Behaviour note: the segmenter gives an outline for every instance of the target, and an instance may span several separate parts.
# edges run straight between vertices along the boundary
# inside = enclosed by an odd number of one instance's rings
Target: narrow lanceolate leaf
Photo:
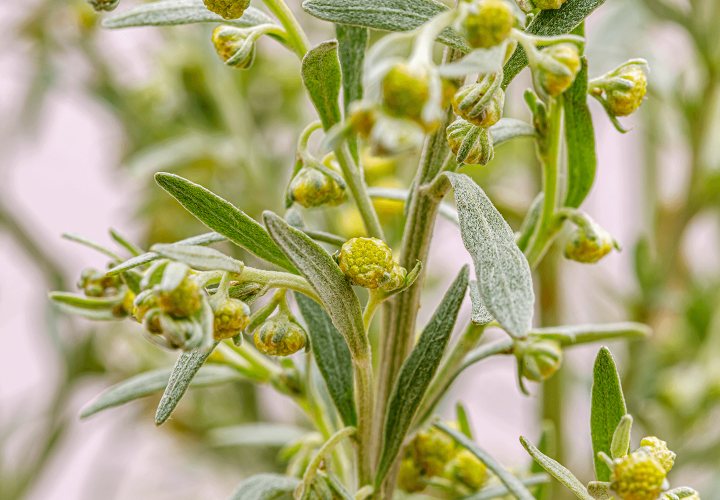
[[[636,322],[620,322],[618,323],[596,324],[572,325],[537,328],[531,330],[530,335],[542,338],[556,340],[561,343],[563,347],[607,340],[620,339],[631,340],[648,338],[651,334],[653,330],[648,326],[644,324]]]
[[[594,365],[591,410],[591,433],[595,468],[598,481],[606,482],[610,481],[611,470],[598,456],[599,451],[611,456],[611,445],[614,432],[623,417],[627,412],[619,376],[612,356],[608,348],[602,347],[599,352]]]
[[[471,319],[472,323],[480,325],[485,325],[493,321],[493,318],[487,309],[480,293],[477,281],[470,281],[469,285],[472,308]]]
[[[161,425],[168,419],[183,396],[200,368],[211,354],[212,349],[204,350],[198,349],[190,352],[185,352],[180,355],[173,368],[170,378],[157,410],[155,418],[156,425]],[[217,345],[218,341],[214,341],[213,348]]]
[[[584,486],[571,472],[556,461],[548,457],[541,452],[525,438],[521,436],[520,440],[522,444],[528,452],[543,468],[571,491],[579,498],[583,500],[595,500],[589,494]]]
[[[111,387],[101,394],[81,411],[81,418],[86,418],[108,408],[114,407],[164,390],[167,386],[172,370],[171,368],[163,368],[142,373],[115,385]],[[216,365],[208,365],[201,368],[191,382],[190,387],[194,388],[214,386],[244,379],[235,369],[226,366]]]
[[[623,416],[614,432],[611,444],[611,458],[615,459],[624,457],[629,453],[631,438],[631,432],[633,420],[632,416],[628,414]]]
[[[336,24],[335,27],[337,39],[339,44],[338,52],[342,73],[343,99],[346,114],[350,104],[355,101],[361,99],[363,94],[363,69],[364,59],[368,43],[368,32],[367,28],[340,24]]]
[[[103,321],[122,320],[124,315],[115,315],[114,309],[123,302],[124,295],[120,295],[112,297],[88,297],[84,295],[62,292],[50,292],[49,297],[59,309],[66,313],[80,316],[95,321]]]
[[[530,328],[533,313],[534,297],[530,268],[525,257],[516,244],[514,233],[483,191],[471,178],[463,174],[445,173],[454,188],[463,242],[474,262],[480,294],[488,311],[509,334],[516,338],[524,338]]]
[[[305,55],[302,61],[301,73],[303,81],[312,102],[323,124],[323,128],[327,130],[342,119],[338,101],[342,78],[338,53],[338,40],[332,40],[323,43],[312,49]]]
[[[244,480],[228,500],[273,500],[286,493],[292,492],[296,486],[301,482],[296,478],[274,474],[265,473],[252,476]]]
[[[213,270],[225,271],[238,274],[242,272],[244,267],[243,263],[214,249],[201,246],[191,245],[161,244],[156,244],[150,249],[163,257],[185,263],[193,269],[208,271]]]
[[[493,145],[497,146],[512,139],[520,137],[537,137],[537,132],[533,126],[523,121],[511,118],[501,118],[497,123],[490,127],[490,131],[493,139]]]
[[[596,166],[595,140],[592,119],[587,102],[588,73],[587,60],[584,56],[582,62],[582,67],[573,84],[563,95],[564,99],[565,133],[568,154],[567,191],[564,205],[569,207],[578,208],[590,191],[594,181]]]
[[[544,192],[540,192],[532,202],[520,228],[519,234],[516,237],[516,243],[519,249],[524,252],[529,244],[535,232],[538,223],[541,219],[543,209],[544,197]]]
[[[509,491],[503,484],[498,484],[486,487],[468,496],[462,498],[461,500],[483,500],[504,499],[508,498],[507,495],[511,493]],[[541,473],[539,474],[533,474],[521,479],[521,483],[526,487],[536,487],[536,491],[546,485],[551,480],[550,476],[545,473]]]
[[[179,176],[167,173],[159,173],[154,176],[157,183],[180,203],[187,210],[209,228],[225,236],[231,241],[261,258],[271,263],[295,273],[295,269],[276,245],[262,226],[230,203],[206,189]]]
[[[604,0],[567,0],[560,9],[543,10],[537,15],[526,29],[526,33],[541,36],[554,36],[568,34],[596,9],[606,1]],[[527,64],[527,56],[519,44],[515,51],[504,67],[504,74],[503,89],[507,87],[512,80]]]
[[[336,329],[324,308],[312,299],[302,294],[295,294],[295,297],[307,326],[311,341],[312,351],[320,371],[324,379],[330,395],[343,421],[346,426],[357,426],[357,417],[354,399],[354,380],[352,362],[350,351],[342,334]]]
[[[160,258],[159,254],[152,252],[148,252],[132,258],[110,269],[107,273],[108,276],[113,276],[122,272],[151,262]],[[197,245],[201,246],[219,242],[227,241],[227,237],[215,232],[210,232],[173,243],[176,245]]]
[[[436,423],[435,426],[442,431],[449,435],[457,442],[472,453],[490,469],[513,496],[519,500],[535,500],[534,498],[519,478],[518,478],[511,473],[501,464],[466,436],[460,432],[450,427],[443,423]]]
[[[335,326],[344,337],[353,355],[367,355],[369,348],[365,332],[359,301],[343,273],[327,252],[301,231],[291,227],[282,218],[267,210],[262,217],[270,234],[275,241],[315,290]]]
[[[260,422],[226,427],[214,429],[209,433],[209,439],[214,446],[272,446],[279,447],[287,444],[300,438],[306,431],[297,427],[282,424],[272,423],[264,423]]]
[[[252,7],[246,9],[241,18],[234,20],[226,20],[207,9],[201,0],[162,0],[160,1],[143,4],[106,18],[102,21],[102,27],[111,29],[146,26],[167,26],[211,22],[232,25],[240,27],[248,27],[263,24],[271,24],[275,22],[264,13]]]
[[[383,433],[383,442],[376,479],[376,487],[381,484],[397,456],[410,426],[425,393],[440,363],[451,334],[468,285],[469,270],[468,266],[464,266],[444,297],[430,321],[423,331],[415,347],[402,366],[388,401]]]
[[[305,0],[302,5],[304,10],[315,17],[328,21],[340,24],[346,24],[387,31],[408,31],[419,27],[440,13],[445,11],[449,8],[436,0]],[[452,47],[467,53],[472,50],[464,38],[448,27],[439,35],[438,40]]]

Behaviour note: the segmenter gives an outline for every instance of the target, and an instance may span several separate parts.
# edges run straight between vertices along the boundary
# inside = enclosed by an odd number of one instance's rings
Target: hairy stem
[[[309,51],[311,47],[306,35],[299,23],[287,5],[283,0],[263,0],[270,11],[274,14],[284,27],[287,34],[288,42],[301,58]]]

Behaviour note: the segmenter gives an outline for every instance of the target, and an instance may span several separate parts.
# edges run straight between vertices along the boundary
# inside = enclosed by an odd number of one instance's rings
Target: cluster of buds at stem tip
[[[113,315],[119,318],[122,318],[132,314],[133,306],[133,301],[136,295],[124,284],[119,276],[107,276],[103,273],[94,269],[89,268],[82,271],[79,281],[77,283],[77,287],[82,290],[85,295],[89,297],[114,297],[123,296],[123,301],[113,308]]]
[[[115,10],[119,4],[119,0],[87,0],[89,5],[93,8],[94,11],[99,13],[102,12],[109,12]]]
[[[448,143],[452,152],[456,157],[457,162],[472,165],[486,165],[493,159],[494,155],[493,139],[490,130],[470,123],[461,118],[459,118],[447,127],[446,131]]]
[[[241,17],[246,9],[249,8],[250,0],[202,0],[209,11],[219,15],[224,19],[229,20],[237,19]]]
[[[333,256],[344,275],[355,285],[370,289],[381,289],[388,292],[396,290],[405,284],[407,274],[406,270],[393,261],[392,252],[384,241],[374,238],[359,237],[347,241]]]
[[[620,251],[621,248],[615,239],[597,223],[585,214],[578,214],[570,219],[577,224],[577,228],[572,233],[565,248],[564,255],[567,259],[582,263],[592,264],[597,262],[606,255],[614,248]]]
[[[524,393],[523,378],[536,382],[544,382],[554,375],[561,366],[563,357],[562,349],[558,341],[539,338],[530,338],[527,340],[521,341],[519,340],[515,342],[513,351],[517,359],[518,367],[518,380]]]
[[[516,21],[510,4],[503,0],[473,0],[459,4],[462,14],[456,23],[456,28],[467,40],[470,46],[474,48],[490,48],[503,42],[509,35]]]
[[[453,99],[452,103],[455,113],[460,117],[476,126],[488,128],[498,122],[502,116],[505,97],[504,93],[500,85],[502,81],[502,73],[487,74],[479,83],[464,86],[458,90]]]
[[[644,70],[647,66],[647,61],[640,59],[626,62],[617,68],[589,82],[588,87],[588,92],[602,103],[609,115],[616,117],[629,115],[639,108],[645,96],[647,87],[647,78]]]

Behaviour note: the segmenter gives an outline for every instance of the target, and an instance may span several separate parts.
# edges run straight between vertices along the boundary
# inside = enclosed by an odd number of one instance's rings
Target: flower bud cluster
[[[208,10],[219,15],[224,19],[229,20],[237,19],[241,17],[246,9],[249,8],[250,0],[203,0],[204,3]]]
[[[367,238],[361,237],[348,240],[334,256],[341,270],[352,284],[370,289],[375,289],[379,288],[385,291],[393,291],[404,285],[407,274],[406,270],[393,261],[392,252],[384,241],[374,238]]]
[[[611,489],[623,500],[655,500],[663,489],[666,473],[665,469],[657,459],[651,455],[636,451],[622,458],[615,461],[615,466],[611,478]]]
[[[515,18],[509,4],[502,0],[474,0],[465,6],[465,13],[458,27],[460,32],[468,41],[472,48],[490,48],[503,42],[509,35],[515,23]]]
[[[124,284],[119,276],[107,276],[105,273],[89,268],[82,271],[81,276],[77,283],[77,287],[82,290],[85,295],[89,297],[106,298],[123,296],[123,301],[113,308],[113,313],[115,317],[122,318],[132,313],[132,303],[136,295]]]

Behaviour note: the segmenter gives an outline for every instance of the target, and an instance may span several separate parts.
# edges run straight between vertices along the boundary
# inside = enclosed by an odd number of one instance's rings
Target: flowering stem
[[[308,498],[311,490],[311,486],[321,464],[337,445],[344,439],[357,433],[356,427],[345,427],[334,434],[324,443],[310,462],[307,467],[303,476],[303,480],[296,491],[295,498],[303,499]]]
[[[287,33],[288,42],[301,58],[310,50],[311,46],[304,31],[291,11],[283,0],[264,0],[265,4],[268,8],[277,18],[281,22]]]

